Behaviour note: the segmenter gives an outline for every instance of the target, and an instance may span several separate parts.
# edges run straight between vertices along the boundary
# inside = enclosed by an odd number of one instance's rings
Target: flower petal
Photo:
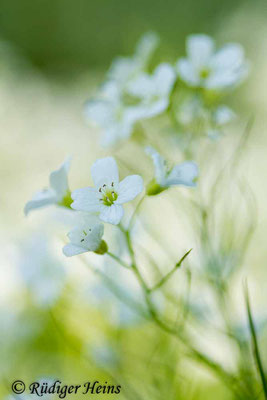
[[[35,194],[32,199],[26,203],[24,210],[25,215],[28,215],[29,212],[33,210],[53,204],[57,204],[57,198],[56,194],[53,190],[49,189],[42,191]]]
[[[134,58],[140,62],[145,67],[149,61],[153,53],[157,47],[159,42],[159,35],[154,32],[146,32],[141,38],[137,44]]]
[[[101,87],[101,95],[110,102],[110,104],[116,105],[116,104],[120,103],[121,96],[121,92],[120,87],[116,81],[114,80],[107,80]]]
[[[192,63],[194,67],[198,69],[207,66],[214,50],[214,41],[209,36],[202,34],[195,35],[190,35],[187,39],[186,45],[187,51],[188,56]]]
[[[196,186],[195,182],[194,181],[195,179],[198,175],[198,167],[195,162],[189,161],[188,161],[181,164],[174,166],[168,177],[166,182],[168,186],[175,185],[179,185],[192,186],[190,187]]]
[[[212,58],[211,63],[211,67],[215,69],[225,69],[232,68],[234,69],[238,68],[243,64],[244,60],[244,50],[242,46],[240,44],[236,43],[229,43],[216,52]]]
[[[105,100],[89,100],[85,105],[85,116],[88,121],[94,122],[101,127],[105,128],[106,127],[110,124],[113,118],[113,107],[111,103],[109,101]]]
[[[219,69],[214,71],[207,79],[205,83],[205,87],[209,89],[221,89],[228,88],[232,86],[235,86],[241,83],[247,76],[249,72],[249,63],[244,63],[240,68],[235,70],[233,69],[225,69],[221,70]]]
[[[63,251],[64,255],[68,257],[72,257],[72,256],[81,254],[87,252],[88,250],[82,247],[75,245],[71,243],[69,243],[63,247]]]
[[[154,79],[153,78],[154,86],[154,90],[158,95],[167,96],[172,88],[175,80],[176,76],[174,69],[170,64],[166,63],[161,63],[155,70],[153,75]]]
[[[71,159],[69,156],[59,168],[58,170],[54,171],[50,174],[50,185],[55,191],[57,195],[58,199],[58,201],[62,200],[66,194],[68,190],[68,174],[70,166]]]
[[[157,96],[159,97],[168,95],[174,83],[175,79],[175,72],[173,68],[170,64],[166,63],[162,63],[157,67],[152,75],[145,73],[139,74],[137,78],[131,81],[127,87],[128,92],[134,96],[149,100],[152,97]]]
[[[143,188],[143,180],[141,176],[137,175],[132,175],[123,179],[119,184],[118,193],[118,197],[116,201],[116,204],[122,204],[129,201],[133,200],[136,196],[142,192]]]
[[[88,188],[83,188],[75,190],[71,195],[72,199],[74,200],[71,206],[74,209],[80,211],[95,212],[99,212],[101,207],[101,204],[99,200],[99,197],[97,189],[90,187],[86,187]]]
[[[122,205],[114,204],[110,206],[102,206],[102,208],[99,217],[102,221],[115,225],[119,224],[123,216],[124,212]]]
[[[177,66],[178,73],[180,76],[180,78],[190,85],[195,86],[200,84],[200,79],[197,73],[192,64],[188,59],[183,58],[179,60],[178,59]]]
[[[98,188],[104,184],[109,185],[111,185],[113,181],[116,187],[119,181],[119,176],[117,164],[114,158],[112,157],[107,157],[98,160],[93,164],[91,168],[91,172],[92,178],[96,187]]]
[[[146,149],[146,153],[152,157],[150,158],[152,158],[155,170],[155,176],[156,180],[159,185],[164,186],[167,173],[166,162],[164,158],[153,148],[151,147],[147,147]]]
[[[82,225],[71,230],[68,234],[71,244],[85,249],[88,251],[93,251],[97,250],[100,246],[103,234],[104,234],[104,226],[97,217],[97,221],[94,225],[90,223],[90,220]]]
[[[167,108],[169,104],[169,99],[167,98],[163,98],[149,105],[144,105],[142,108],[142,119],[148,119],[160,114],[167,109]]]
[[[150,75],[146,73],[143,72],[138,75],[136,79],[132,80],[127,86],[127,91],[132,95],[139,98],[146,98],[150,96],[154,89],[154,85]]]
[[[91,232],[85,237],[84,243],[83,243],[86,248],[91,251],[95,251],[98,249],[99,249],[104,232],[104,226],[102,223],[98,223],[95,227],[93,227]]]
[[[139,60],[131,58],[125,57],[117,57],[112,63],[109,71],[108,72],[108,79],[117,83],[120,87],[123,86],[139,72],[142,68],[142,66]]]
[[[235,118],[235,114],[229,107],[222,105],[218,107],[217,108],[214,113],[214,119],[216,124],[220,126],[222,126],[230,122]]]

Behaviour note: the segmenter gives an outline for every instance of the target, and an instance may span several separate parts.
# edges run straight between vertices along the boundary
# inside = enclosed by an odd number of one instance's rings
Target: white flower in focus
[[[249,64],[244,55],[244,51],[241,45],[236,43],[229,43],[216,52],[215,48],[215,44],[212,38],[203,34],[189,35],[186,43],[187,53],[187,58],[178,59],[177,66],[178,72],[182,80],[192,87],[201,87],[213,90],[220,90],[235,86],[243,81],[247,76],[249,69]]]
[[[94,123],[102,129],[103,137],[101,142],[103,146],[111,146],[121,140],[129,138],[133,130],[135,122],[139,119],[140,110],[133,106],[127,106],[123,103],[119,89],[119,88],[116,82],[110,81],[104,85],[101,94],[102,98],[94,100],[88,101],[85,108],[85,114],[88,121]]]
[[[140,118],[150,118],[159,114],[166,110],[169,104],[169,96],[176,79],[176,75],[173,68],[168,63],[162,63],[157,67],[152,75],[145,73],[141,73],[136,79],[131,81],[126,88],[128,93],[140,100],[140,104],[137,106],[140,111]]]
[[[107,250],[107,245],[102,239],[104,232],[104,226],[99,220],[96,216],[85,216],[84,223],[80,226],[75,228],[69,232],[68,236],[71,242],[64,246],[63,253],[68,257],[69,257],[91,251],[95,252],[99,254],[104,254]]]
[[[192,187],[196,186],[195,181],[199,173],[198,168],[195,162],[191,161],[187,161],[170,168],[167,163],[165,159],[155,150],[151,147],[147,147],[146,151],[151,157],[153,161],[155,170],[155,179],[148,185],[147,190],[147,195],[153,195],[157,194],[171,186],[182,185]]]
[[[108,79],[113,80],[121,86],[123,86],[132,79],[133,79],[140,73],[146,69],[153,53],[158,45],[159,41],[159,38],[157,34],[153,32],[149,32],[144,34],[138,43],[134,55],[131,57],[119,57],[114,60],[108,73]]]
[[[91,173],[95,186],[75,190],[72,194],[72,198],[74,201],[71,206],[75,210],[91,212],[92,213],[99,213],[99,217],[102,221],[116,225],[120,222],[123,216],[124,212],[122,204],[132,200],[143,190],[143,179],[138,175],[132,175],[125,178],[119,183],[119,175],[117,165],[115,159],[112,157],[107,157],[96,161],[91,168]]]
[[[70,158],[67,158],[61,166],[55,171],[50,174],[50,187],[36,193],[31,200],[27,202],[24,209],[25,215],[26,215],[32,210],[54,204],[61,205],[61,206],[70,207],[71,200],[69,187],[68,184],[68,173],[70,166]]]

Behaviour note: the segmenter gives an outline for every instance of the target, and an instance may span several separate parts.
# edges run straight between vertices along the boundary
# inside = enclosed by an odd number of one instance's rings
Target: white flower
[[[145,70],[156,47],[159,39],[155,33],[146,33],[138,44],[134,56],[130,58],[120,57],[114,61],[108,74],[108,80],[102,87],[97,99],[87,102],[85,110],[86,118],[100,127],[103,133],[103,137],[101,143],[104,146],[111,146],[124,139],[128,139],[131,135],[133,131],[135,123],[142,118],[143,112],[143,108],[136,105],[136,101],[129,96],[126,89],[127,84]]]
[[[64,206],[69,207],[71,202],[70,191],[68,185],[68,173],[70,165],[70,158],[67,158],[63,164],[55,171],[50,174],[50,187],[36,193],[31,200],[27,202],[24,209],[25,215],[26,215],[32,210],[53,204],[56,204]]]
[[[235,113],[228,107],[224,105],[219,105],[214,112],[214,116],[213,117],[216,124],[216,125],[221,126],[222,126],[232,121],[235,117]]]
[[[175,81],[176,77],[174,70],[170,65],[166,63],[162,63],[157,67],[152,75],[145,73],[141,73],[136,79],[131,81],[126,88],[129,93],[139,99],[140,99],[140,103],[138,106],[140,110],[140,114],[141,118],[150,118],[161,113],[166,110],[169,104],[169,96]]]
[[[153,32],[149,32],[144,34],[138,43],[136,49],[135,54],[131,57],[119,57],[114,60],[111,66],[110,70],[108,74],[108,78],[117,82],[121,86],[123,86],[132,79],[136,77],[138,74],[146,69],[149,62],[153,53],[158,45],[159,39],[157,34]]]
[[[63,253],[68,257],[84,253],[90,251],[96,252],[102,254],[107,251],[107,247],[102,239],[104,232],[104,226],[99,220],[96,216],[85,216],[83,224],[75,228],[69,232],[68,236],[71,242],[64,246]]]
[[[151,157],[153,161],[155,170],[155,179],[148,185],[147,192],[148,195],[153,195],[157,194],[171,186],[182,185],[192,187],[196,186],[195,180],[198,176],[198,168],[195,162],[191,161],[187,161],[169,168],[165,159],[155,150],[151,147],[147,147],[146,151]]]
[[[133,130],[135,122],[140,118],[140,110],[133,106],[127,106],[123,103],[120,90],[116,82],[110,81],[104,85],[101,94],[102,98],[94,100],[88,101],[85,108],[85,115],[89,122],[93,122],[100,127],[103,133],[103,137],[101,142],[103,146],[110,146],[123,139],[129,138]]]
[[[215,45],[213,39],[206,35],[202,34],[189,36],[186,43],[187,51],[187,58],[180,59],[177,64],[178,72],[182,80],[191,86],[196,87],[202,87],[208,89],[218,90],[225,89],[238,84],[242,82],[248,74],[249,68],[249,64],[244,55],[244,51],[241,45],[234,43],[230,43],[224,46],[221,50],[215,51]]]
[[[95,186],[96,187],[89,187],[76,190],[72,193],[72,198],[74,201],[71,206],[75,210],[85,211],[93,213],[98,213],[101,220],[115,225],[119,224],[123,216],[124,212],[122,204],[132,200],[143,190],[143,179],[137,175],[132,175],[125,178],[119,183],[119,175],[117,165],[115,159],[112,157],[107,157],[96,161],[91,168],[91,173]]]

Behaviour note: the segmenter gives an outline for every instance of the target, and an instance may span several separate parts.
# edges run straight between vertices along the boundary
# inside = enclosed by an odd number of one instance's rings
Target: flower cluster
[[[118,226],[122,219],[124,214],[123,204],[133,200],[143,191],[143,180],[141,176],[137,175],[131,175],[126,177],[120,181],[117,163],[113,157],[98,159],[91,167],[91,175],[94,183],[94,187],[87,187],[75,190],[71,193],[68,188],[68,181],[67,172],[69,168],[69,161],[64,163],[59,169],[51,173],[50,178],[50,182],[51,188],[44,191],[40,192],[41,201],[36,200],[36,195],[25,205],[25,214],[28,214],[31,210],[47,206],[53,204],[59,206],[70,208],[75,212],[79,212],[78,225],[68,233],[68,237],[70,241],[63,249],[63,253],[68,257],[92,251],[98,254],[105,254],[108,249],[106,242],[102,239],[104,232],[104,226],[103,222]],[[166,162],[154,149],[150,148],[148,151],[152,157],[155,167],[155,178],[147,186],[147,195],[153,195],[157,194],[171,186],[176,185],[194,186],[198,171],[196,164],[192,162],[186,162],[169,169]],[[67,195],[68,201],[65,201]]]
[[[141,120],[151,118],[164,112],[167,108],[169,104],[170,95],[176,79],[175,69],[170,64],[162,63],[154,70],[152,74],[148,73],[150,60],[158,44],[158,36],[152,32],[144,35],[138,44],[133,58],[119,58],[112,63],[110,70],[107,75],[107,80],[102,87],[96,99],[89,101],[86,106],[85,111],[86,116],[89,121],[97,124],[101,129],[103,133],[102,145],[107,146],[112,145],[123,139],[128,139],[132,133],[137,122]]]
[[[171,115],[175,122],[175,127],[191,136],[202,131],[211,138],[217,138],[221,133],[223,126],[232,121],[235,115],[232,110],[219,102],[222,94],[241,83],[247,75],[249,66],[241,46],[237,44],[228,44],[219,50],[215,49],[214,41],[206,35],[191,35],[187,40],[187,57],[179,59],[175,64],[161,63],[151,72],[151,59],[159,43],[158,36],[154,33],[147,33],[140,40],[132,57],[120,57],[113,62],[104,83],[95,99],[89,101],[86,106],[86,115],[89,120],[97,124],[103,131],[103,145],[111,145],[130,137],[137,122],[155,117],[162,114]],[[68,183],[69,158],[62,164],[59,169],[51,173],[49,188],[35,194],[25,207],[25,215],[37,208],[49,205],[55,205],[69,208],[80,215],[79,222],[68,234],[69,242],[62,250],[67,257],[90,251],[100,254],[106,253],[108,249],[103,237],[105,223],[116,225],[120,224],[124,214],[123,204],[134,200],[143,190],[143,178],[138,175],[127,176],[120,182],[117,164],[113,156],[97,160],[91,167],[91,174],[94,186],[77,189],[71,193]],[[175,185],[195,187],[199,169],[194,161],[188,161],[172,166],[149,144],[145,150],[152,159],[155,169],[154,178],[146,185],[146,196],[156,195]]]
[[[195,141],[203,134],[210,139],[217,139],[223,132],[224,127],[237,116],[222,100],[223,96],[242,82],[248,74],[249,64],[240,45],[231,42],[217,51],[214,41],[206,35],[190,35],[186,43],[186,57],[180,59],[173,64],[162,63],[151,69],[151,60],[158,43],[158,38],[153,32],[144,36],[138,44],[135,53],[132,58],[120,57],[114,61],[96,98],[86,103],[86,118],[98,125],[103,133],[103,145],[112,145],[131,136],[138,122],[144,135],[141,147],[154,169],[151,179],[144,183],[143,177],[135,174],[120,178],[117,161],[111,156],[98,159],[91,166],[92,185],[70,191],[68,179],[70,164],[69,158],[55,171],[50,174],[49,188],[38,192],[25,205],[25,215],[36,209],[51,205],[68,210],[74,224],[67,235],[68,239],[63,248],[63,253],[67,258],[89,252],[104,256],[100,268],[88,264],[91,270],[102,279],[108,289],[108,295],[96,285],[90,285],[90,303],[93,298],[113,315],[111,294],[120,300],[120,309],[116,310],[117,318],[123,320],[124,328],[142,318],[157,325],[161,331],[179,339],[192,358],[211,369],[223,380],[234,384],[233,395],[240,392],[242,398],[255,398],[259,390],[251,384],[254,374],[249,368],[245,371],[250,385],[244,385],[243,371],[232,371],[209,356],[194,344],[194,335],[183,327],[189,317],[196,327],[209,324],[214,318],[213,310],[221,311],[223,325],[219,326],[221,332],[236,342],[237,348],[241,349],[240,360],[248,360],[242,349],[249,347],[239,328],[225,313],[230,291],[230,279],[241,265],[254,228],[254,201],[242,180],[234,181],[233,176],[240,154],[238,149],[230,158],[230,162],[217,174],[216,165],[211,165],[211,160],[205,146],[197,146],[206,150],[198,158],[192,157],[194,144],[204,144]],[[153,227],[139,224],[138,228],[144,228],[145,234],[142,238],[149,239],[144,246],[141,240],[134,242],[133,227],[143,201],[153,203],[152,196],[164,195],[166,191],[178,186],[195,188],[199,175],[198,164],[190,158],[201,160],[207,172],[211,171],[210,183],[203,185],[197,199],[186,198],[185,211],[191,222],[194,245],[197,249],[196,259],[191,262],[177,291],[176,281],[170,282],[192,250],[188,250],[171,268],[160,266],[160,259],[173,261],[162,226],[160,235],[156,235],[160,219],[158,214]],[[55,261],[48,256],[44,240],[41,236],[41,247],[34,239],[20,265],[30,295],[40,306],[50,308],[61,296],[65,273],[60,269],[54,274]],[[121,361],[111,347],[95,346],[90,359],[100,366],[111,368]],[[164,149],[172,148],[182,154],[182,162],[176,163],[176,154],[173,164],[158,151],[166,133],[174,134]],[[105,225],[118,226],[119,230],[113,234],[113,241],[118,246],[116,254],[111,252],[104,238]],[[247,288],[245,292],[248,318],[252,339],[257,343]],[[191,268],[195,270],[194,280],[199,278],[201,297],[198,291],[191,293]],[[138,203],[125,223],[126,204],[139,197]],[[172,218],[180,219],[180,212],[175,201]],[[114,269],[107,256],[115,263],[125,269]],[[135,276],[134,286],[129,286],[129,275]],[[174,232],[174,245],[179,242],[179,232]],[[183,137],[192,147],[182,148]],[[209,289],[207,301],[204,293],[205,283]],[[157,127],[161,134],[153,141]],[[32,254],[32,261],[29,267],[28,253]],[[159,246],[159,258],[153,251]],[[153,124],[146,121],[157,117]],[[169,235],[177,228],[173,224]],[[140,154],[133,156],[138,163]],[[148,135],[145,129],[153,126]],[[237,187],[239,196],[234,195]],[[179,315],[174,312],[178,306]],[[151,244],[149,252],[147,243]],[[229,175],[226,185],[224,181]],[[160,213],[166,209],[162,207]]]
[[[240,84],[247,76],[249,69],[249,64],[244,55],[244,50],[239,44],[231,43],[224,46],[220,50],[216,50],[214,40],[205,34],[190,35],[186,41],[187,57],[179,59],[175,64],[161,63],[151,73],[150,68],[150,61],[159,42],[156,34],[149,33],[144,35],[138,44],[134,55],[130,58],[121,57],[115,60],[112,64],[106,80],[95,99],[88,101],[85,109],[86,119],[100,127],[103,134],[102,145],[107,146],[113,145],[124,139],[128,139],[134,131],[137,122],[155,117],[159,115],[166,114],[171,110],[175,118],[175,126],[186,135],[192,133],[192,125],[197,126],[199,131],[212,138],[218,137],[224,125],[232,120],[234,113],[224,105],[220,104],[221,95]],[[175,102],[176,94],[180,98],[182,94],[182,101]],[[190,116],[190,123],[188,127],[188,108]],[[186,98],[189,93],[191,99]],[[184,93],[186,97],[184,101]]]

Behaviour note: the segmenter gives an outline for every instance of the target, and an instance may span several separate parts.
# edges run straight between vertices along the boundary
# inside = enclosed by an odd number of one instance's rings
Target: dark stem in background
[[[245,283],[244,288],[246,307],[248,319],[249,327],[251,335],[251,339],[253,348],[253,352],[255,360],[261,381],[262,383],[264,395],[266,400],[267,400],[267,384],[266,377],[265,373],[260,354],[259,348],[256,331],[250,304],[249,293],[247,283]]]

